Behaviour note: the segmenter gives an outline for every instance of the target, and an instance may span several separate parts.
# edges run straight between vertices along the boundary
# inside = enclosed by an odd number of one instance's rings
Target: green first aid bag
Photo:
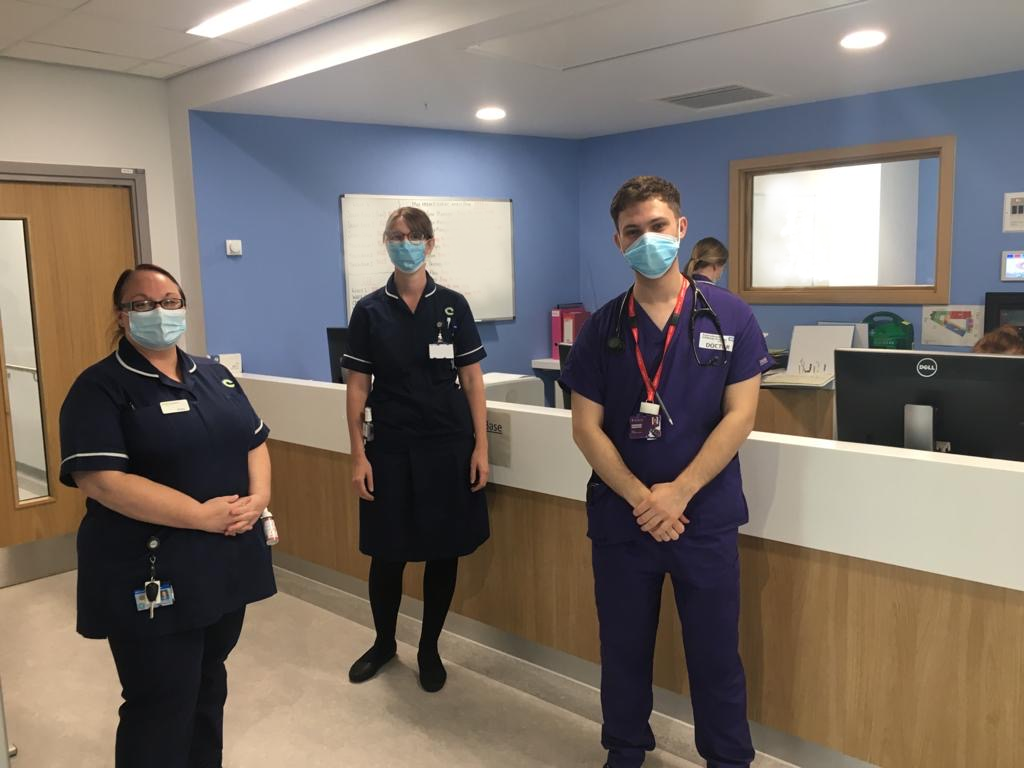
[[[868,325],[869,337],[869,347],[877,349],[897,349],[908,350],[913,348],[914,334],[914,328],[912,324],[895,313],[884,311],[880,311],[870,314],[862,321]]]

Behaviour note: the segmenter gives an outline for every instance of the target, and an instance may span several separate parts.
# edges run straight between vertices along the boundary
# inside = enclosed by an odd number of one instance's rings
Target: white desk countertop
[[[829,552],[1024,591],[1024,561],[1020,556],[1020,543],[1024,538],[1024,462],[995,460],[754,432],[740,451],[745,489],[751,520],[742,530],[744,534]],[[492,483],[582,501],[590,469],[572,441],[570,411],[489,401],[490,412],[508,415],[512,467],[492,467]],[[258,413],[270,425],[274,439],[346,454],[350,449],[346,422],[344,385],[244,374],[240,381]]]
[[[560,371],[560,363],[558,359],[552,358],[540,358],[531,361],[531,367],[536,370]]]

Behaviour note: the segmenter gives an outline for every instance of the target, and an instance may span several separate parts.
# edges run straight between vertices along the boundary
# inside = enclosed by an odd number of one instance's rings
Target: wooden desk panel
[[[833,439],[834,390],[800,388],[761,387],[754,430],[782,434],[829,439]]]
[[[749,537],[741,537],[742,583],[741,648],[747,672],[751,719],[882,766],[949,768],[972,765],[1012,768],[1024,763],[1024,593],[934,575]],[[583,503],[494,485],[488,490],[493,538],[462,563],[453,611],[533,641],[597,663],[599,650],[589,545]],[[273,508],[282,539],[281,551],[365,580],[370,560],[358,552],[358,506],[350,485],[349,456],[271,440],[275,482]],[[686,694],[687,686],[679,628],[670,589],[665,589],[655,662],[656,684]],[[407,568],[406,593],[420,598],[422,566]]]

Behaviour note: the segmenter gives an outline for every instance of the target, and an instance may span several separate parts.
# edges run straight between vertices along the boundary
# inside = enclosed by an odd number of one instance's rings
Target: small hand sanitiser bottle
[[[364,410],[363,435],[364,441],[365,443],[372,442],[374,438],[374,428],[372,418],[372,412],[370,407],[366,407]]]
[[[272,514],[268,508],[265,508],[260,518],[263,522],[263,526],[266,542],[268,546],[273,546],[280,542],[279,535]]]

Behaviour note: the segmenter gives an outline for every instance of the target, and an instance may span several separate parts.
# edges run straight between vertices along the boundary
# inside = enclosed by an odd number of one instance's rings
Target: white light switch
[[[242,244],[242,240],[226,240],[226,255],[231,256],[241,256],[243,253]]]
[[[1003,223],[1003,232],[1007,233],[1024,232],[1024,192],[1017,192],[1013,193],[1005,193],[1004,198]]]

